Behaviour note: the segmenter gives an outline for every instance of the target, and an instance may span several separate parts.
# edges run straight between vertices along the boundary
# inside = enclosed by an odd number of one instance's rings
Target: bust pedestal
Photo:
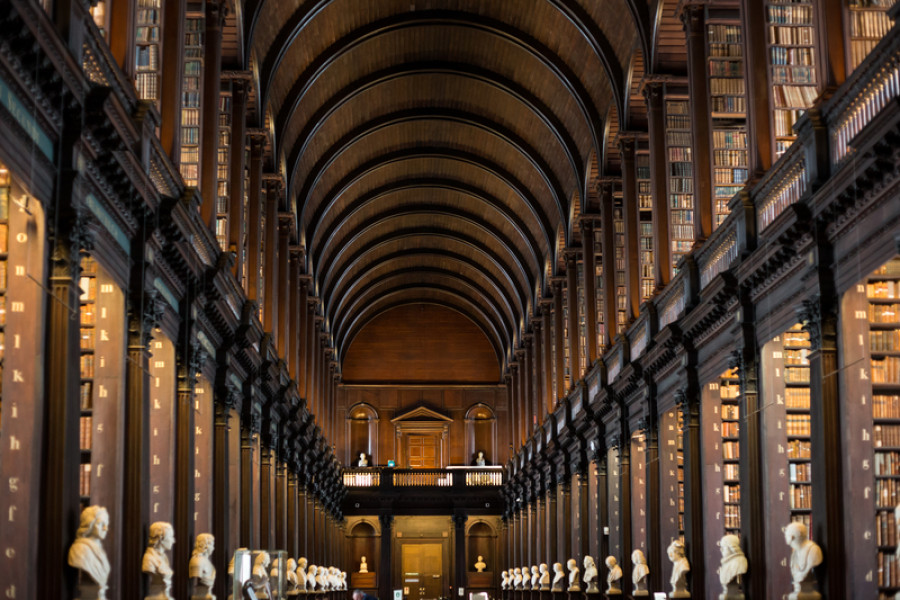
[[[815,581],[805,581],[798,583],[794,583],[794,591],[784,596],[784,600],[821,600],[821,595],[817,590]]]
[[[174,600],[169,594],[169,582],[167,582],[164,576],[158,573],[150,573],[149,576],[148,592],[144,600]]]
[[[608,600],[621,600],[623,597],[623,593],[621,589],[617,587],[611,587],[604,592],[604,597]]]
[[[198,582],[194,585],[193,592],[191,596],[191,600],[215,600],[216,597],[211,593],[210,587],[205,585]]]
[[[86,574],[82,574],[82,579],[78,586],[77,593],[77,598],[80,600],[98,600],[101,598],[100,593],[100,586],[95,582]]]
[[[724,592],[719,595],[719,600],[745,600],[745,596],[741,588],[741,585],[735,581],[728,583]]]
[[[668,594],[668,598],[673,599],[677,598],[680,599],[687,599],[691,598],[690,592],[686,591],[677,591],[675,592],[671,592]]]

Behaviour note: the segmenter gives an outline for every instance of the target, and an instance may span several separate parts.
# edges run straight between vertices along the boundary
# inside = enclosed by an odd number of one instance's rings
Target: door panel
[[[438,435],[426,434],[410,434],[407,438],[407,446],[408,458],[407,463],[410,468],[436,468],[440,466],[438,463],[438,450],[440,446],[440,438]]]
[[[401,568],[404,591],[406,600],[435,600],[441,596],[442,586],[442,545],[438,543],[406,543],[401,546]]]

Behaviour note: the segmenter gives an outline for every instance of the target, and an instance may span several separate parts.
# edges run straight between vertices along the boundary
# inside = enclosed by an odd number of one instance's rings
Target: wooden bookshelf
[[[136,16],[135,55],[135,87],[139,98],[145,100],[158,101],[159,97],[161,60],[161,35],[162,13],[161,0],[138,0]]]
[[[646,549],[648,540],[647,521],[646,515],[647,499],[646,462],[646,436],[642,433],[633,433],[631,439],[630,471],[631,479],[631,507],[632,549]]]
[[[219,134],[217,154],[217,179],[216,222],[215,232],[217,241],[223,251],[228,251],[228,228],[229,186],[230,151],[231,141],[231,107],[232,97],[230,93],[221,93],[219,99]]]
[[[613,206],[614,244],[615,252],[615,298],[617,331],[622,332],[628,320],[628,303],[626,283],[626,258],[625,235],[623,196],[618,192],[614,195]]]
[[[580,364],[578,373],[582,374],[587,372],[588,351],[587,346],[586,305],[584,292],[577,294],[577,307],[578,313],[577,317],[578,327],[578,342],[580,350],[579,357]],[[583,256],[579,256],[576,265],[577,274],[576,274],[578,290],[585,290],[585,277]]]
[[[892,22],[886,11],[893,6],[896,0],[848,0],[846,4],[847,12],[847,31],[845,36],[848,46],[847,51],[849,72],[857,67],[892,27]]]
[[[707,58],[709,73],[712,143],[714,207],[714,227],[720,225],[729,214],[728,204],[732,197],[742,188],[748,177],[748,164],[746,122],[746,94],[744,73],[742,28],[739,21],[713,21],[707,25]]]
[[[776,156],[783,154],[795,139],[793,126],[806,109],[810,107],[818,96],[816,64],[815,60],[816,46],[814,2],[806,0],[767,0],[766,7],[767,35],[767,46],[774,139]]]
[[[593,245],[595,256],[595,270],[596,310],[597,346],[601,355],[606,348],[606,342],[605,305],[604,307],[605,290],[603,278],[603,264],[602,241],[603,233],[601,227],[595,227],[593,234],[594,238]]]
[[[204,25],[204,15],[200,13],[188,13],[185,23],[184,65],[182,97],[181,143],[180,170],[186,186],[197,187],[199,180],[199,171],[201,148],[200,121],[203,73]]]
[[[811,530],[810,515],[812,506],[811,485],[810,416],[810,374],[808,357],[810,345],[809,334],[801,330],[800,325],[796,325],[783,335],[784,354],[785,408],[786,412],[785,427],[787,438],[788,473],[790,486],[790,498],[791,520],[802,522]]]
[[[0,165],[0,409],[2,409],[3,392],[2,388],[3,374],[3,369],[6,341],[7,286],[8,282],[8,245],[9,223],[9,207],[11,191],[11,180],[9,171],[4,167]],[[2,427],[2,420],[0,420],[0,427]]]
[[[684,473],[684,437],[683,416],[680,411],[676,411],[676,452],[677,474],[677,501],[678,523],[678,538],[683,544],[685,537],[685,503],[684,484],[685,480]]]
[[[639,221],[639,243],[640,261],[639,266],[640,272],[639,279],[641,303],[651,297],[655,289],[655,277],[654,273],[655,263],[652,208],[653,204],[650,169],[650,158],[648,153],[637,153],[636,158],[636,181],[638,197]]]
[[[569,290],[567,285],[562,285],[562,341],[563,365],[564,371],[563,375],[564,379],[564,383],[563,387],[564,393],[570,389],[572,370],[570,353],[569,338],[570,333],[569,328],[568,301]]]
[[[608,497],[609,549],[610,553],[616,556],[622,556],[621,508],[621,486],[620,477],[621,473],[620,460],[620,453],[618,448],[609,448],[607,452],[608,478],[607,476]]]
[[[677,265],[681,258],[691,250],[694,242],[694,209],[693,164],[689,103],[687,99],[673,99],[667,98],[665,102],[666,112],[666,146],[668,169],[667,185],[670,216],[670,236],[673,276],[677,271]]]
[[[79,300],[80,310],[80,448],[81,454],[79,492],[81,498],[82,508],[90,504],[91,492],[91,452],[93,445],[93,422],[95,361],[97,311],[97,280],[98,266],[96,261],[89,256],[81,256],[81,273],[79,284],[81,292]]]

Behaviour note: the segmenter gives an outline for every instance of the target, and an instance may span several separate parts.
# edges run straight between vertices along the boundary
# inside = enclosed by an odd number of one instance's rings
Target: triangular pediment
[[[452,422],[452,419],[423,405],[420,405],[392,419],[391,422],[396,423],[406,421],[414,421],[419,422],[423,421],[442,422]]]

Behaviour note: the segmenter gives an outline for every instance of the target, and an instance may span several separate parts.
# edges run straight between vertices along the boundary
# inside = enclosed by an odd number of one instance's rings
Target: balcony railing
[[[474,487],[501,486],[503,482],[503,470],[499,465],[490,467],[452,467],[445,469],[415,469],[384,467],[366,467],[344,468],[343,473],[343,483],[348,488],[422,487]]]

